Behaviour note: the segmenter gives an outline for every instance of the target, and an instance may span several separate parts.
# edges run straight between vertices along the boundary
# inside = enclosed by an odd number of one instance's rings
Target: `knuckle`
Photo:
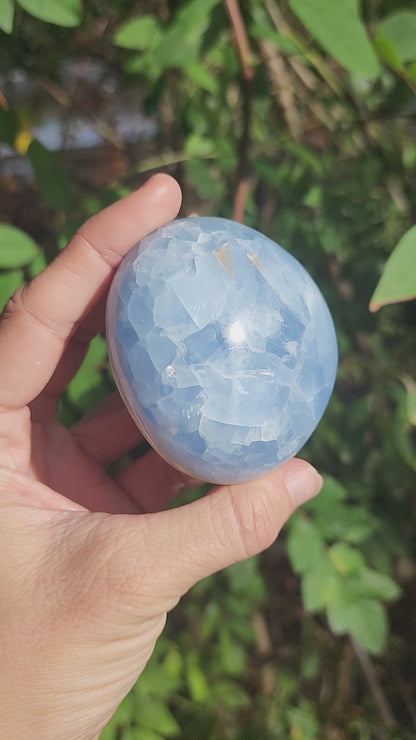
[[[231,486],[228,489],[228,495],[231,503],[230,510],[233,521],[232,534],[237,553],[242,553],[242,558],[254,556],[271,545],[277,537],[282,521],[276,502],[276,497],[270,489],[270,485],[267,481],[257,482],[255,489],[252,485],[244,489]]]
[[[23,295],[27,286],[23,285],[18,288],[8,300],[3,309],[2,314],[2,320],[6,320],[11,318],[13,316],[18,312],[22,310],[23,302]]]

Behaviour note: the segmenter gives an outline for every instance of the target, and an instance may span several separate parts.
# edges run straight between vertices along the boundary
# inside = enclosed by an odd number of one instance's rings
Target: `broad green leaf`
[[[358,549],[352,547],[348,544],[344,542],[339,542],[331,547],[329,553],[331,559],[338,573],[342,576],[346,576],[360,572],[365,566],[365,562],[363,557]]]
[[[8,270],[4,272],[0,272],[0,310],[1,312],[9,299],[17,289],[18,287],[24,283],[24,275],[22,270]]]
[[[158,733],[165,738],[177,735],[180,729],[175,718],[165,703],[157,698],[151,697],[145,697],[137,703],[135,714],[138,720],[143,727]]]
[[[199,664],[199,655],[195,652],[191,652],[187,655],[186,666],[186,679],[188,688],[192,701],[199,703],[205,703],[209,697],[210,691],[207,679]]]
[[[7,33],[11,33],[13,28],[14,10],[14,0],[1,0],[0,5],[0,29]]]
[[[396,71],[404,72],[404,67],[398,54],[396,48],[384,35],[380,33],[375,37],[374,42],[375,47],[381,59],[391,68]]]
[[[185,73],[193,82],[197,84],[199,88],[205,90],[214,95],[218,93],[219,85],[217,78],[202,64],[197,61],[191,61],[184,69]]]
[[[322,610],[336,595],[339,587],[338,582],[338,577],[333,563],[325,556],[315,565],[314,569],[308,570],[302,577],[301,584],[302,598],[305,610],[312,613]]]
[[[237,563],[226,569],[225,576],[231,592],[238,597],[250,598],[250,601],[257,602],[266,597],[267,593],[264,581],[259,569],[259,557],[253,557]]]
[[[155,48],[161,38],[162,34],[161,28],[156,18],[150,15],[145,15],[130,20],[123,24],[117,31],[114,37],[114,43],[120,47],[142,51],[147,51]]]
[[[180,7],[165,34],[159,50],[158,59],[161,70],[176,67],[184,67],[198,58],[198,54],[201,47],[204,34],[210,23],[212,10],[218,4],[220,0],[192,0],[184,6]]]
[[[17,0],[18,3],[25,11],[39,19],[59,26],[70,27],[78,26],[81,22],[83,14],[82,4],[82,0]]]
[[[371,44],[367,36],[365,27],[360,17],[358,0],[290,0],[290,7],[308,30],[325,50],[350,72],[357,73],[370,79],[377,77],[380,71],[379,65]]]
[[[39,255],[39,247],[29,235],[19,228],[8,224],[0,224],[0,269],[19,268],[29,264]]]
[[[290,738],[294,740],[316,740],[320,733],[320,729],[316,715],[317,710],[315,704],[306,700],[301,700],[299,706],[289,708],[287,712],[290,725]]]
[[[370,302],[370,311],[375,312],[385,305],[398,302],[410,300],[416,297],[416,226],[412,226],[403,236],[388,259],[386,263],[381,277]]]
[[[106,343],[99,334],[90,343],[87,354],[81,367],[67,389],[68,398],[84,411],[87,411],[106,396],[107,390],[103,382],[100,370],[106,359],[107,353]]]
[[[216,153],[215,140],[196,134],[191,134],[187,139],[185,143],[185,152],[191,157],[201,158],[208,157],[214,157]]]
[[[34,277],[40,272],[47,266],[47,262],[45,257],[45,253],[43,251],[39,251],[36,257],[30,264],[27,269],[28,275],[31,280]]]
[[[224,625],[220,628],[219,637],[219,658],[221,667],[224,672],[233,676],[238,676],[243,674],[246,660],[246,654],[243,647],[230,633],[229,629]]]
[[[169,696],[174,690],[178,689],[181,683],[181,679],[180,674],[174,674],[166,670],[165,662],[163,663],[152,661],[146,667],[141,676],[140,683],[140,690],[143,695],[149,694],[153,694],[159,698],[163,698]]]
[[[355,593],[356,595],[372,599],[377,599],[386,601],[390,601],[399,598],[401,591],[397,583],[387,575],[366,567],[364,567],[355,575],[349,579],[348,587],[351,593]]]
[[[407,375],[403,375],[401,379],[406,390],[406,410],[407,420],[412,426],[416,426],[416,381],[411,377]]]
[[[122,740],[164,740],[164,736],[152,729],[141,726],[139,727],[131,728],[125,733],[123,733]]]
[[[416,12],[411,10],[403,10],[392,14],[384,19],[377,25],[376,32],[376,42],[384,39],[392,46],[397,57],[402,62],[411,62],[416,60]]]
[[[321,562],[323,555],[323,542],[319,532],[315,524],[311,520],[299,515],[292,519],[287,547],[292,566],[296,573],[304,573],[311,569],[314,569]]]
[[[72,207],[74,200],[72,189],[68,178],[60,163],[59,159],[56,154],[48,150],[39,142],[35,140],[30,145],[28,151],[28,155],[32,165],[37,185],[43,197],[47,203],[57,210],[66,212]]]
[[[379,602],[372,599],[363,599],[351,598],[350,594],[340,591],[338,597],[329,603],[327,610],[327,614],[330,626],[335,634],[351,634],[364,649],[374,654],[380,654],[384,648],[387,632],[387,619],[385,609]]]

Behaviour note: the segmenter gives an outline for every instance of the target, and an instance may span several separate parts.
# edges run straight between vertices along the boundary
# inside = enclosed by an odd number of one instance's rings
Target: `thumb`
[[[151,579],[146,583],[152,594],[146,593],[154,603],[164,599],[174,602],[199,580],[229,565],[254,555],[271,545],[285,522],[297,507],[318,493],[322,485],[322,478],[312,466],[300,459],[293,459],[273,472],[253,482],[216,488],[206,496],[186,506],[140,517],[142,523],[139,534],[134,517],[124,518],[122,557],[127,557],[131,576],[136,578],[143,573],[144,563],[151,564]],[[143,529],[143,517],[147,523]]]

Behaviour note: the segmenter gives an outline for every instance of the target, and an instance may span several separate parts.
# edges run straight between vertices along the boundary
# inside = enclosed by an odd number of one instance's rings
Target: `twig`
[[[377,677],[373,663],[368,653],[363,650],[354,639],[351,639],[352,646],[360,664],[376,704],[379,710],[384,725],[389,728],[395,724],[395,720],[389,703],[382,689]]]
[[[259,49],[269,75],[271,83],[278,101],[281,107],[289,129],[294,140],[299,142],[302,130],[299,114],[297,109],[293,90],[294,86],[289,71],[281,54],[273,43],[266,39],[258,39]]]
[[[252,53],[248,39],[244,23],[239,6],[238,0],[224,0],[224,4],[230,18],[231,23],[235,36],[235,40],[238,52],[240,57],[240,61],[244,77],[248,80],[253,79],[254,73],[252,62]]]
[[[261,680],[263,693],[268,696],[273,696],[276,688],[276,672],[273,663],[270,659],[272,653],[273,647],[269,630],[265,618],[259,609],[256,609],[252,617],[252,624],[256,639],[258,652],[262,658],[266,661],[263,665],[261,671]]]
[[[250,170],[249,160],[252,101],[252,82],[254,75],[254,70],[252,64],[252,54],[244,23],[237,0],[224,0],[224,5],[229,15],[241,64],[242,74],[241,88],[242,98],[242,130],[239,145],[239,162],[237,172],[237,183],[236,194],[234,199],[233,220],[242,222],[244,218],[245,207],[250,188],[249,178]]]
[[[133,169],[133,174],[144,174],[150,171],[171,165],[181,163],[189,160],[190,156],[183,150],[181,151],[175,151],[158,154],[147,158],[141,161],[141,163]],[[206,159],[213,157],[202,157]]]

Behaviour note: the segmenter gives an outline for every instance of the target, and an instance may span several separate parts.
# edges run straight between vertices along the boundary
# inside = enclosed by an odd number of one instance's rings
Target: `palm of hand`
[[[107,466],[137,445],[141,437],[116,393],[69,430],[59,425],[57,411],[60,397],[81,363],[90,339],[103,327],[103,304],[112,274],[126,251],[140,238],[177,214],[180,201],[179,187],[169,178],[159,175],[142,188],[87,222],[57,259],[9,303],[0,323],[0,631],[2,717],[0,721],[1,739],[84,740],[95,739],[146,664],[169,611],[197,580],[269,546],[294,507],[319,491],[321,479],[306,462],[293,460],[257,482],[220,488],[208,496],[181,508],[164,510],[166,504],[188,480],[150,451],[114,478],[107,475]]]
[[[1,404],[0,489],[2,493],[1,545],[13,565],[12,579],[1,573],[2,595],[10,606],[2,625],[9,637],[4,661],[6,666],[20,665],[15,685],[4,687],[3,698],[22,712],[14,693],[23,682],[36,701],[30,727],[23,725],[19,735],[19,720],[11,711],[1,736],[17,738],[21,736],[56,737],[56,720],[60,722],[59,738],[90,738],[103,726],[145,665],[166,618],[166,611],[180,598],[175,589],[164,599],[157,598],[157,579],[143,588],[144,583],[134,582],[112,558],[129,533],[126,514],[159,510],[184,482],[182,476],[151,452],[114,479],[107,475],[107,465],[136,445],[141,437],[116,393],[68,431],[57,419],[59,397],[81,363],[91,337],[103,327],[103,302],[112,270],[107,259],[99,255],[88,231],[101,230],[95,226],[92,220],[52,266],[11,300],[3,315],[0,339],[3,361],[0,365]],[[166,180],[148,198],[158,201],[164,195],[167,203],[144,226],[144,232],[175,215],[179,192]],[[146,572],[148,558],[155,560],[156,532],[150,536],[146,516],[142,516],[142,527],[135,518],[136,550]],[[95,286],[84,284],[82,260],[100,263]],[[68,296],[65,303],[66,275],[78,272]],[[119,241],[121,253],[134,242],[129,232]],[[21,571],[27,597],[16,599]],[[28,637],[27,660],[22,654],[21,635]],[[78,684],[87,671],[90,679],[81,692]],[[40,626],[33,645],[33,618]],[[105,670],[106,680],[97,693],[97,683]],[[73,290],[81,295],[74,311]],[[139,589],[142,597],[142,609],[136,595]],[[118,646],[103,651],[103,644]],[[55,594],[48,604],[47,591]],[[39,679],[37,664],[44,678]]]

